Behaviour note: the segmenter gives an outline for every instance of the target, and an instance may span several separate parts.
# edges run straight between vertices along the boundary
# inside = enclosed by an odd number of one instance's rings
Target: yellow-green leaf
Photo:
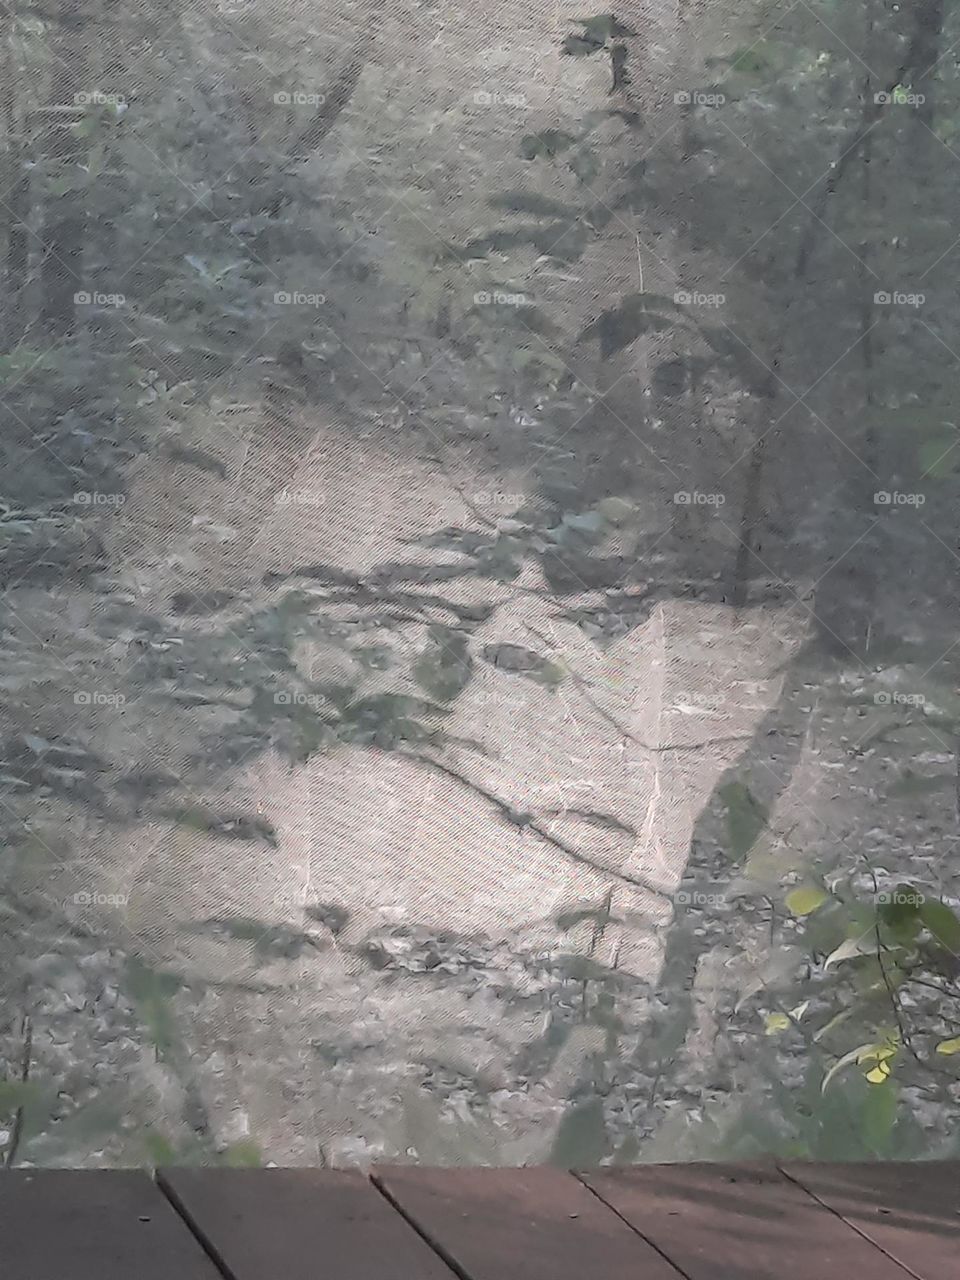
[[[898,1043],[889,1035],[885,1040],[859,1046],[845,1054],[827,1072],[821,1084],[821,1092],[825,1092],[832,1079],[847,1066],[853,1064],[862,1065],[873,1061],[876,1065],[867,1076],[869,1080],[872,1073],[886,1067],[886,1071],[874,1083],[882,1081],[889,1073],[888,1060],[894,1057],[898,1051]]]
[[[788,1029],[791,1025],[789,1017],[785,1014],[778,1012],[766,1015],[765,1020],[765,1031],[766,1035],[773,1035]]]
[[[794,916],[801,917],[812,914],[830,897],[820,886],[808,885],[795,887],[786,896],[785,902],[787,907]]]
[[[960,1037],[955,1037],[941,1042],[936,1046],[936,1052],[943,1055],[951,1055],[960,1053]]]
[[[876,1067],[866,1073],[865,1077],[869,1083],[876,1085],[884,1083],[891,1073],[891,1069],[888,1061],[885,1059],[877,1063]]]

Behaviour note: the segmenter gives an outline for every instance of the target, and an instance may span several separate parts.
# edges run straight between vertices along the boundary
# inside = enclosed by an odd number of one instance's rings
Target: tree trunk
[[[81,0],[62,0],[59,22],[52,37],[53,73],[49,106],[44,110],[48,123],[39,149],[45,163],[48,188],[45,198],[43,226],[43,258],[41,270],[41,325],[49,334],[62,336],[72,331],[75,319],[75,295],[84,289],[83,272],[83,254],[86,226],[84,194],[72,184],[64,191],[60,185],[76,178],[79,164],[86,150],[84,140],[77,132],[77,124],[83,110],[77,106],[76,95],[90,87],[85,82],[84,29],[88,20],[81,13]]]
[[[25,150],[23,136],[26,126],[22,109],[18,107],[18,91],[20,80],[17,51],[13,37],[15,13],[11,11],[4,25],[4,59],[6,76],[2,91],[2,116],[7,142],[2,165],[2,193],[6,223],[5,263],[3,272],[6,302],[2,324],[2,347],[7,351],[21,339],[23,328],[24,291],[26,286],[29,261],[29,246],[27,222],[30,212],[31,187],[29,173],[25,164]]]

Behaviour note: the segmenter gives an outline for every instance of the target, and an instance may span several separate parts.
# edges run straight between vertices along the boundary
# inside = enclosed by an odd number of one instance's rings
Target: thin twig
[[[24,1116],[24,1102],[21,1098],[15,1114],[9,1142],[4,1159],[4,1168],[11,1168],[16,1158],[22,1136]],[[21,1086],[26,1086],[29,1081],[32,1052],[32,1026],[29,1014],[24,1014],[22,1025],[23,1041],[23,1050],[20,1077]]]

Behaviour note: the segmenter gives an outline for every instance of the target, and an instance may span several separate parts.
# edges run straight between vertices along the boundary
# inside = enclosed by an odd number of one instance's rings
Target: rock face
[[[833,463],[765,421],[765,387],[710,363],[703,325],[664,319],[679,293],[713,298],[726,263],[691,206],[712,165],[685,110],[722,21],[691,5],[635,4],[578,25],[546,4],[337,6],[304,0],[275,17],[256,2],[178,19],[172,79],[273,129],[273,104],[319,106],[271,169],[242,179],[245,200],[263,184],[263,207],[231,222],[221,251],[177,252],[230,317],[230,253],[265,268],[266,312],[254,338],[224,337],[202,377],[157,297],[140,298],[142,339],[164,372],[138,382],[139,445],[125,455],[115,502],[83,524],[84,572],[53,529],[35,549],[50,572],[31,576],[20,544],[0,559],[15,579],[5,633],[3,785],[12,856],[3,869],[2,991],[9,1016],[0,1048],[11,1076],[21,1071],[24,1015],[31,1025],[29,1117],[18,1158],[35,1163],[113,1163],[259,1152],[280,1164],[416,1159],[432,1163],[566,1161],[692,1152],[707,1102],[751,1089],[749,993],[772,964],[802,962],[736,892],[741,860],[762,840],[826,842],[818,819],[863,831],[888,761],[852,761],[844,745],[862,731],[839,668],[823,675],[815,612],[827,561],[850,542],[825,517]],[[780,502],[763,550],[751,516],[757,419],[771,438],[764,488]],[[270,220],[290,199],[303,199],[290,248]],[[839,798],[830,769],[848,770],[850,789]],[[199,124],[187,156],[214,145]],[[747,307],[755,331],[771,317]]]

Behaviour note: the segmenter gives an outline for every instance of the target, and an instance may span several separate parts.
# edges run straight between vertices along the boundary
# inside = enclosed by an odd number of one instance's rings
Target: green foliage
[[[918,463],[922,474],[938,478],[945,478],[954,474],[960,461],[960,452],[958,446],[960,438],[955,434],[941,436],[924,442],[920,447],[918,455]]]
[[[125,971],[125,984],[145,1028],[159,1053],[164,1056],[178,1050],[180,1043],[172,1002],[183,984],[181,979],[175,975],[153,969],[134,957],[128,961]]]
[[[826,902],[829,896],[821,887],[814,885],[800,886],[788,892],[785,899],[786,906],[793,915],[801,917],[810,915]]]
[[[143,1138],[143,1142],[146,1152],[149,1165],[154,1168],[169,1167],[179,1162],[177,1156],[176,1148],[165,1136],[155,1130],[147,1130]]]
[[[919,1062],[932,1069],[940,1046],[951,1041],[936,1033],[938,1025],[953,1025],[960,1010],[960,991],[953,984],[960,945],[960,920],[951,905],[909,883],[901,883],[865,901],[850,880],[835,883],[830,894],[812,886],[789,889],[785,906],[801,919],[809,917],[808,936],[823,975],[810,989],[821,1008],[825,995],[842,1004],[822,1017],[813,1041],[833,1043],[839,1030],[848,1037],[867,1030],[870,1037],[839,1053],[823,1075],[821,1087],[825,1092],[841,1074],[856,1066],[870,1085],[884,1085],[902,1062]],[[929,996],[931,992],[939,995],[931,1009]]]
[[[469,649],[468,637],[451,627],[433,624],[428,630],[427,646],[414,665],[413,673],[416,680],[432,698],[440,702],[451,702],[465,688],[471,677],[473,664]]]
[[[252,1139],[241,1139],[225,1148],[221,1155],[219,1162],[225,1167],[234,1168],[258,1168],[263,1166],[264,1162],[263,1154],[258,1144]]]
[[[728,839],[728,854],[732,861],[739,862],[746,856],[767,824],[769,816],[763,805],[758,802],[744,783],[734,780],[722,786],[717,793],[725,808]]]
[[[960,953],[960,922],[954,909],[943,902],[935,899],[922,901],[917,912],[919,919],[928,931],[939,949],[944,960],[950,957],[956,958]]]
[[[9,1117],[19,1108],[37,1099],[40,1092],[36,1084],[29,1081],[7,1080],[0,1080],[0,1116]]]
[[[890,1032],[881,1040],[858,1046],[842,1055],[824,1076],[821,1086],[821,1091],[825,1092],[833,1079],[847,1067],[853,1064],[862,1067],[866,1066],[864,1073],[865,1079],[872,1084],[884,1084],[891,1075],[891,1063],[898,1053],[900,1046],[895,1033]]]
[[[610,1141],[605,1121],[602,1098],[592,1098],[569,1107],[565,1112],[559,1126],[550,1154],[550,1163],[565,1168],[587,1168],[599,1165],[610,1152]]]

